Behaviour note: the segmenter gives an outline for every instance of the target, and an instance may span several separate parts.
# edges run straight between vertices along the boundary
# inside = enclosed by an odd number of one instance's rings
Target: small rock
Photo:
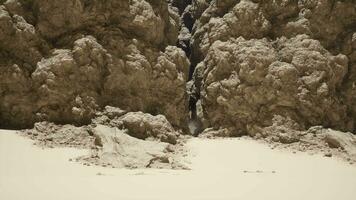
[[[332,157],[332,153],[328,152],[329,153],[325,153],[324,156],[327,157]]]
[[[166,149],[168,153],[169,152],[174,152],[174,145],[170,145],[172,144],[168,145]]]

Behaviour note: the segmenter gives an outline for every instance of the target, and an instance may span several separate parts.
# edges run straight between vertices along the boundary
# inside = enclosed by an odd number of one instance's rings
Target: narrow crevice
[[[179,36],[177,47],[181,48],[186,54],[190,61],[190,65],[187,85],[189,96],[189,115],[188,124],[189,130],[191,135],[197,136],[199,132],[199,128],[198,123],[199,120],[197,114],[197,108],[196,104],[200,97],[199,90],[196,86],[195,80],[193,76],[197,63],[195,57],[195,53],[191,51],[193,50],[191,42],[192,32],[194,24],[196,20],[193,15],[193,0],[173,0],[171,5],[177,8],[180,16],[181,16],[182,26]]]
[[[196,57],[197,57],[195,52],[193,52],[192,44],[191,43],[191,39],[193,35],[193,28],[195,23],[197,19],[195,18],[193,13],[194,11],[193,5],[193,1],[191,0],[173,0],[172,2],[172,6],[177,7],[179,13],[181,17],[182,25],[179,36],[177,44],[177,47],[183,49],[189,59],[191,64],[189,70],[188,81],[191,81],[193,79],[193,75],[195,68],[198,63]]]

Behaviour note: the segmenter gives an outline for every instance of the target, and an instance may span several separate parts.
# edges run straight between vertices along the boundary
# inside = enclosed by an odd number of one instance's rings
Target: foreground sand
[[[293,199],[330,200],[338,199],[343,200],[354,200],[356,196],[356,167],[333,158],[327,158],[317,155],[311,156],[304,153],[293,154],[285,151],[272,150],[263,144],[247,139],[223,139],[215,140],[193,139],[188,143],[191,153],[190,157],[192,171],[158,170],[143,169],[135,170],[125,170],[83,166],[77,163],[68,162],[68,159],[87,153],[83,150],[67,149],[41,149],[32,145],[32,141],[17,135],[10,131],[0,131],[0,199],[7,200],[95,200],[99,199],[108,200],[152,199],[179,200],[201,199],[228,200],[245,199],[249,200],[260,199],[289,200]]]

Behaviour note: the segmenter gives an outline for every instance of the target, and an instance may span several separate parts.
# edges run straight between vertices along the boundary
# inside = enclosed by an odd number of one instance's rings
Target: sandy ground
[[[0,131],[0,200],[95,200],[99,199],[108,200],[129,200],[133,199],[196,200],[230,200],[244,199],[253,200],[257,199],[292,200],[308,199],[313,200],[354,200],[356,196],[356,167],[336,159],[302,153],[293,154],[286,151],[272,150],[265,145],[248,139],[223,139],[215,140],[193,139],[187,144],[192,152],[190,156],[192,170],[188,171],[166,170],[152,170],[148,169],[132,170],[113,169],[90,166],[90,167],[68,161],[68,159],[87,153],[83,150],[67,149],[41,149],[32,145],[32,141],[17,135],[10,131]]]

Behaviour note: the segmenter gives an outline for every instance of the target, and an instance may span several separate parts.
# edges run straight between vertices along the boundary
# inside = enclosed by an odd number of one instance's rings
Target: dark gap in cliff
[[[184,13],[185,8],[192,4],[192,0],[172,0],[172,6],[176,7],[177,9],[178,7],[179,14],[182,15],[183,11]]]
[[[198,62],[197,63],[196,57],[191,45],[191,40],[193,27],[196,20],[193,15],[192,11],[193,1],[191,0],[171,0],[172,6],[177,8],[180,16],[181,16],[182,25],[177,43],[177,47],[181,48],[186,54],[190,61],[190,65],[187,86],[188,84],[189,102],[188,104],[189,108],[189,114],[188,125],[190,133],[191,134],[196,136],[199,133],[197,132],[198,128],[196,124],[197,118],[197,113],[196,104],[199,99],[198,91],[193,81],[193,76],[195,68]]]

